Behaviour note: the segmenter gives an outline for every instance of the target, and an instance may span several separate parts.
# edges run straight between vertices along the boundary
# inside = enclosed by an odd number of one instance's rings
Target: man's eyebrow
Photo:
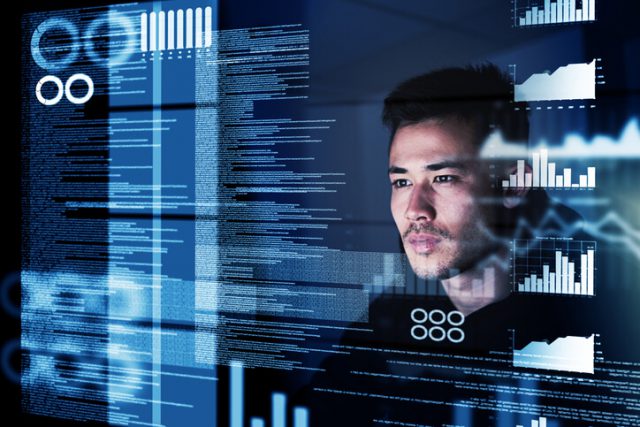
[[[391,174],[402,174],[407,173],[407,169],[396,166],[391,166],[390,168],[389,166],[388,173]]]
[[[465,171],[469,168],[465,163],[460,161],[449,160],[447,161],[443,161],[438,163],[428,164],[424,166],[424,170],[436,171],[448,168],[462,170],[460,171]],[[388,174],[404,174],[408,172],[406,168],[401,167],[392,165],[388,170]]]
[[[444,161],[437,163],[425,165],[424,169],[431,171],[437,171],[443,169],[449,168],[454,169],[458,169],[464,171],[468,169],[467,165],[464,162],[451,160],[449,161]]]

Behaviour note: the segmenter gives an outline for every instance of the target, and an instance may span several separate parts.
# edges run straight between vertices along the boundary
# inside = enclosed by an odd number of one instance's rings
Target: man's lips
[[[416,253],[428,253],[433,251],[435,247],[441,240],[441,238],[432,234],[422,233],[411,233],[406,240],[412,248]]]

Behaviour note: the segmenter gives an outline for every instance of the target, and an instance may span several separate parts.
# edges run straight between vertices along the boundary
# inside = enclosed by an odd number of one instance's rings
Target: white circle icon
[[[438,309],[435,309],[430,312],[429,318],[430,322],[434,324],[435,325],[440,325],[444,323],[447,318],[446,314],[442,310]]]
[[[90,77],[85,74],[78,73],[71,76],[67,81],[65,85],[65,95],[69,101],[75,104],[83,104],[87,102],[92,96],[94,92],[94,87],[93,82]],[[86,94],[82,97],[78,98],[73,95],[71,91],[71,87],[73,83],[78,80],[83,80],[87,85],[87,90]]]
[[[435,327],[430,328],[429,335],[430,333],[430,337],[433,341],[438,342],[442,341],[446,338],[447,334],[443,327],[437,326],[433,326]]]
[[[429,334],[429,330],[427,328],[422,325],[414,325],[411,329],[411,335],[414,339],[419,340],[423,340],[427,338]]]
[[[464,314],[461,312],[457,310],[452,310],[454,311],[450,311],[447,315],[447,322],[453,326],[459,326],[463,324],[465,320]]]
[[[459,343],[463,341],[465,337],[464,331],[459,328],[455,327],[450,329],[447,332],[447,339],[453,343]]]
[[[36,86],[35,92],[36,96],[40,103],[44,105],[54,105],[58,103],[62,98],[64,90],[62,81],[58,77],[51,75],[47,75],[39,80]],[[42,93],[42,89],[43,85],[48,82],[52,82],[57,86],[58,90],[56,96],[50,99],[45,98]]]
[[[416,323],[423,323],[428,320],[429,316],[428,312],[425,310],[421,308],[416,308],[412,310],[411,315],[411,319]]]

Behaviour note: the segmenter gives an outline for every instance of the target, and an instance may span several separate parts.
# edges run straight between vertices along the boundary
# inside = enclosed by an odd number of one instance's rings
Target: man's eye
[[[458,181],[458,177],[454,175],[439,175],[434,178],[434,182],[437,183],[452,183]]]
[[[405,179],[396,179],[398,180],[393,180],[391,184],[394,189],[397,189],[405,187],[409,185],[411,185],[410,184],[409,180]]]

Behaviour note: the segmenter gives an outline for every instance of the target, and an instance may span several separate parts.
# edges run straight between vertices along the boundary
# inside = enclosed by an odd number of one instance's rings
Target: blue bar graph
[[[309,414],[308,409],[301,407],[295,407],[294,410],[294,427],[308,427],[309,425]]]
[[[244,411],[243,404],[244,393],[243,374],[243,363],[235,361],[231,363],[230,376],[231,376],[230,387],[230,427],[243,427],[243,415]]]
[[[529,1],[523,6],[518,6],[519,0],[512,0],[514,13],[514,25],[518,27],[534,26],[580,22],[595,21],[595,4],[596,0],[583,0],[579,9],[576,0],[533,0]]]
[[[244,422],[244,366],[242,362],[233,360],[230,364],[230,427],[245,427]],[[287,411],[286,407],[287,403],[287,397],[284,393],[272,392],[271,409],[271,427],[286,427]],[[298,406],[293,408],[293,427],[309,427],[309,411],[307,407]],[[265,418],[255,417],[251,417],[249,427],[266,427]]]
[[[272,398],[272,427],[286,427],[286,396],[281,393],[273,393]]]

